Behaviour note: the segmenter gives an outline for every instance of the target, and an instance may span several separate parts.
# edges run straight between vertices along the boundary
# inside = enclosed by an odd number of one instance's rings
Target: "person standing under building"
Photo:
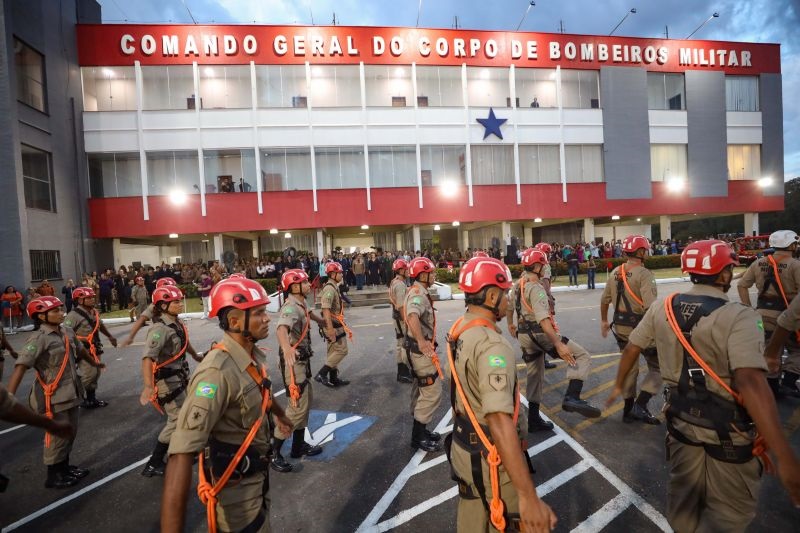
[[[727,295],[733,276],[733,267],[739,264],[736,255],[724,241],[705,240],[688,244],[681,256],[682,271],[689,274],[693,285],[688,292],[669,295],[664,302],[650,307],[630,336],[623,353],[614,388],[606,404],[611,406],[623,392],[627,372],[636,364],[644,347],[656,344],[662,376],[667,387],[665,409],[668,433],[666,445],[670,471],[667,493],[667,520],[674,531],[745,531],[755,515],[762,471],[771,467],[766,451],[768,445],[778,462],[778,473],[795,506],[800,506],[800,465],[783,432],[773,396],[765,379],[766,364],[763,355],[762,319],[752,308],[729,301]]]
[[[3,379],[4,369],[4,360],[5,362],[4,352],[7,351],[14,359],[18,359],[19,355],[13,347],[8,341],[3,327],[0,322],[0,383]]]
[[[134,279],[135,283],[131,291],[131,299],[133,306],[130,313],[131,322],[134,322],[134,315],[137,320],[143,315],[149,304],[148,292],[145,286],[145,281],[144,277],[138,276]],[[123,342],[122,346],[126,346],[125,342]]]
[[[362,254],[357,254],[352,262],[352,272],[355,277],[355,279],[357,290],[362,290],[364,286],[365,282],[365,274],[366,266],[364,262]]]
[[[741,301],[744,305],[751,306],[749,288],[755,285],[758,291],[756,309],[763,321],[765,342],[769,343],[771,337],[776,328],[776,320],[781,313],[788,308],[790,303],[800,290],[800,260],[793,258],[798,246],[798,234],[790,230],[779,230],[769,236],[769,245],[776,251],[753,262],[738,282],[737,290]],[[787,336],[785,347],[789,354],[781,377],[781,368],[773,369],[767,374],[767,379],[774,394],[778,397],[788,394],[800,398],[800,392],[795,383],[800,376],[800,342],[797,335]]]
[[[390,284],[389,291],[389,297],[392,308],[392,318],[395,327],[396,341],[395,357],[397,366],[397,381],[404,383],[413,383],[413,378],[406,357],[405,349],[403,345],[406,332],[404,318],[404,307],[405,297],[407,290],[407,276],[408,262],[403,259],[396,259],[393,263],[391,268],[395,275]]]
[[[339,291],[339,285],[342,281],[344,274],[342,267],[338,262],[329,262],[325,268],[328,279],[321,291],[321,305],[324,322],[323,332],[327,342],[327,354],[325,363],[316,375],[315,380],[328,387],[333,388],[348,385],[350,381],[339,378],[338,366],[348,353],[348,339],[352,337],[352,333],[344,319],[344,313],[341,295]]]
[[[15,395],[27,369],[33,368],[37,374],[29,398],[29,404],[34,411],[60,423],[69,424],[77,431],[79,414],[78,409],[83,393],[80,379],[76,371],[76,360],[84,360],[100,369],[106,366],[102,363],[95,362],[86,349],[78,342],[72,329],[62,325],[64,318],[64,307],[61,301],[52,295],[34,299],[27,304],[27,311],[34,324],[34,331],[28,339],[16,362],[14,371],[9,381],[8,390],[10,394]],[[75,430],[68,435],[62,434],[45,434],[43,460],[47,468],[46,488],[67,488],[73,486],[89,474],[88,470],[71,465],[69,458],[76,435]]]
[[[72,297],[72,292],[75,288],[73,279],[68,279],[66,284],[62,287],[61,291],[63,296],[62,300],[63,300],[66,308],[66,312],[69,313],[72,309],[73,302]]]
[[[436,316],[429,290],[435,281],[436,271],[435,266],[430,259],[423,257],[416,257],[409,262],[407,272],[413,284],[406,293],[403,308],[405,314],[404,319],[406,327],[404,345],[413,377],[411,397],[411,409],[413,420],[411,444],[412,448],[432,452],[440,450],[440,435],[425,428],[432,420],[433,416],[441,401],[441,385],[435,381],[443,376],[436,349]]]
[[[625,348],[631,331],[638,325],[647,310],[657,298],[657,287],[654,275],[643,264],[650,250],[650,244],[646,237],[639,235],[626,236],[622,243],[622,250],[628,261],[613,270],[602,294],[600,304],[601,334],[604,339],[612,332],[620,351]],[[661,389],[661,379],[655,345],[644,349],[642,353],[647,364],[648,371],[638,396],[636,394],[639,365],[634,365],[626,378],[623,392],[624,406],[622,420],[627,423],[638,421],[653,425],[660,425],[660,420],[648,411],[648,401]],[[607,321],[609,305],[613,305],[613,315],[612,322]]]
[[[509,304],[506,294],[511,285],[511,274],[507,266],[497,260],[489,258],[472,258],[462,268],[459,275],[459,288],[465,293],[466,313],[453,324],[448,335],[448,359],[451,370],[451,399],[454,423],[452,432],[446,439],[450,464],[459,487],[457,532],[494,531],[551,531],[557,520],[550,507],[538,498],[532,478],[532,468],[525,447],[520,444],[526,440],[517,420],[520,410],[515,358],[512,346],[505,340],[496,324],[507,312]]]
[[[209,531],[270,532],[269,441],[273,419],[282,433],[292,432],[292,424],[272,395],[265,354],[255,344],[268,337],[270,319],[265,306],[271,301],[259,282],[241,278],[229,278],[215,285],[211,293],[211,317],[217,317],[224,335],[197,367],[192,377],[188,396],[180,412],[177,428],[170,442],[168,463],[161,505],[161,531],[167,533],[183,533],[188,495],[192,479],[192,463],[195,456],[199,458],[197,493],[206,508]]]
[[[213,283],[208,273],[203,271],[200,276],[200,282],[195,284],[198,295],[201,299],[203,307],[203,319],[208,319],[210,309],[209,305],[210,299],[210,293],[213,287]]]
[[[64,321],[64,325],[74,330],[77,339],[90,354],[96,363],[100,362],[103,351],[100,339],[100,332],[107,337],[112,346],[117,347],[117,341],[102,322],[96,309],[96,295],[92,289],[85,287],[79,287],[72,292],[74,307],[67,315]],[[79,369],[81,380],[85,393],[85,398],[80,407],[87,409],[93,409],[108,406],[107,402],[96,398],[96,394],[100,373],[96,367],[84,361],[79,361]]]

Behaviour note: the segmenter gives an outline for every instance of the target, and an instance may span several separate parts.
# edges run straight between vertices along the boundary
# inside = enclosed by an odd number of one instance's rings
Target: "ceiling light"
[[[102,69],[102,73],[105,77],[109,78],[113,78],[115,75],[114,71],[108,68],[104,68]]]
[[[684,189],[686,184],[684,179],[680,178],[669,178],[666,183],[668,190],[672,192],[679,192]]]
[[[209,241],[208,239],[204,239],[200,242],[204,243],[208,243]]]
[[[766,188],[772,185],[774,180],[770,177],[763,177],[757,181],[760,188]]]
[[[204,72],[206,76],[210,77],[214,77],[215,73],[214,69],[211,67],[205,67]]]
[[[538,217],[534,219],[534,223],[541,223],[542,221],[542,219]]]
[[[369,226],[365,224],[363,225],[361,225],[361,229],[364,230],[368,230],[369,228]]]
[[[277,228],[273,228],[271,229],[270,230],[270,234],[274,235],[279,233]]]
[[[489,79],[490,75],[489,69],[485,68],[480,71],[480,75],[481,79]]]
[[[404,77],[405,73],[404,69],[401,67],[397,67],[395,71],[395,77],[400,78]]]
[[[616,221],[620,220],[620,216],[618,215],[614,215],[610,218],[614,221]]]
[[[172,239],[176,239],[180,236],[176,233],[171,233],[170,235],[169,233],[169,238]]]
[[[286,232],[284,235],[285,240],[286,239],[290,239],[292,236],[290,232]]]
[[[436,224],[438,225],[434,225],[434,231],[440,231],[441,228],[440,225]]]
[[[359,235],[365,235],[365,232],[360,232]]]
[[[641,218],[637,218],[636,220],[637,222],[641,222],[642,219]]]
[[[460,226],[460,222],[458,221],[454,221],[452,224],[453,227],[458,227]]]
[[[183,191],[175,189],[170,192],[168,196],[169,196],[170,202],[177,206],[178,205],[184,205],[187,200],[187,195]]]

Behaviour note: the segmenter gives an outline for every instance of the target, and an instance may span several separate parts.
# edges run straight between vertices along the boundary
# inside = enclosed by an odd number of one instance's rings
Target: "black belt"
[[[754,449],[752,444],[736,446],[729,443],[716,445],[712,444],[692,441],[673,426],[669,416],[667,418],[667,429],[669,434],[681,443],[692,446],[702,446],[707,454],[711,457],[719,461],[728,463],[741,464],[746,463],[754,458],[752,451]]]
[[[757,299],[756,309],[760,309],[776,311],[784,311],[786,307],[785,303],[782,298],[775,298],[763,297],[759,296]]]
[[[635,313],[624,311],[615,311],[613,318],[613,324],[629,327],[635,328],[639,324],[643,318],[643,315]]]
[[[183,380],[188,380],[188,372],[183,368],[166,368],[161,368],[155,372],[155,380],[163,380],[175,376],[179,376],[183,382]]]
[[[204,451],[205,457],[209,461],[211,473],[215,479],[219,479],[224,473],[240,448],[240,445],[225,443],[210,437],[207,446]],[[261,472],[267,472],[270,464],[269,453],[263,454],[250,445],[234,470],[233,474],[241,478],[248,477]]]

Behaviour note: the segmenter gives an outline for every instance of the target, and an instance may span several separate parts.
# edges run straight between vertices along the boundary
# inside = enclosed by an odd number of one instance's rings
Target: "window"
[[[599,95],[599,75],[598,71],[590,70],[575,70],[561,69],[561,78],[562,106],[566,108],[579,108],[583,109],[596,108],[600,108]]]
[[[470,107],[510,107],[509,78],[509,70],[506,68],[499,68],[467,67],[467,74],[468,100]]]
[[[560,170],[560,153],[558,145],[519,145],[520,174],[520,183],[525,184],[556,183],[561,183]]]
[[[22,167],[26,207],[54,212],[56,211],[53,183],[52,158],[50,153],[23,144],[21,145]]]
[[[196,105],[195,98],[194,79],[192,66],[146,66],[142,68],[143,90],[143,110],[195,109]],[[201,98],[199,107],[203,107]]]
[[[416,151],[414,146],[369,146],[368,156],[370,175],[370,184],[371,188],[395,187],[408,187],[417,186],[417,177]]]
[[[434,66],[416,66],[418,103],[419,107],[463,107],[464,103],[463,99],[461,67],[455,66],[438,67]]]
[[[42,112],[47,112],[45,72],[44,56],[17,38],[14,38],[14,49],[15,71],[17,86],[17,100]]]
[[[455,187],[466,184],[466,150],[464,145],[451,146],[445,145],[421,145],[420,149],[421,153],[421,178],[422,186],[442,186]]]
[[[566,181],[572,183],[579,183],[600,182],[604,181],[602,153],[602,145],[565,145],[565,165]]]
[[[507,145],[472,145],[471,150],[472,184],[477,185],[512,184],[515,183],[514,174],[514,169],[513,146]]]
[[[759,111],[759,91],[758,78],[754,76],[726,76],[726,111]]]
[[[545,108],[557,107],[556,82],[556,73],[555,69],[516,68],[515,71],[515,89],[516,95],[520,102],[519,106],[536,108],[540,107]]]
[[[134,67],[82,67],[84,111],[107,111],[136,110],[136,87]]]
[[[243,149],[241,150],[203,150],[206,194],[226,192],[257,192],[254,149]]]
[[[41,281],[45,279],[51,280],[54,279],[62,279],[60,260],[60,252],[57,250],[30,250],[31,276],[31,281]]]
[[[250,66],[205,66],[200,69],[200,94],[204,109],[221,109],[248,108],[252,107]]]
[[[197,151],[168,151],[166,152],[147,152],[148,195],[154,196],[163,195],[169,195],[174,193],[191,194],[199,194],[199,173]]]
[[[312,176],[310,148],[270,148],[261,150],[262,191],[298,190],[312,190]]]
[[[256,65],[256,74],[258,107],[263,108],[290,107],[308,107],[304,105],[296,105],[302,102],[307,102],[307,90],[305,65],[276,66]]]
[[[685,89],[684,74],[647,73],[648,93],[648,108],[655,110],[682,110],[686,108],[685,101]]]
[[[135,196],[140,196],[142,192],[139,153],[110,153],[108,154],[88,154],[88,164],[91,196],[95,198]]]
[[[365,66],[365,74],[366,106],[374,106],[413,107],[413,88],[410,66]]]
[[[315,149],[316,165],[317,189],[334,189],[365,188],[366,180],[363,148],[357,147],[320,147]]]
[[[651,144],[651,181],[666,181],[670,179],[680,179],[685,180],[688,176],[687,151],[687,146],[683,144]]]
[[[728,176],[729,180],[756,180],[761,178],[761,156],[760,145],[728,145],[727,149],[728,155]]]
[[[310,89],[312,107],[361,107],[361,91],[359,67],[355,65],[341,66],[319,65],[311,67],[311,82]]]

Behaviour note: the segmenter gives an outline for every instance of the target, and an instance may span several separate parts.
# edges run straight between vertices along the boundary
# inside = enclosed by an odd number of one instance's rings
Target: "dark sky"
[[[785,156],[785,179],[800,176],[800,96],[800,36],[800,0],[537,0],[520,29],[530,31],[557,32],[561,20],[567,33],[607,35],[631,8],[637,8],[637,13],[628,17],[615,33],[620,36],[663,37],[667,26],[670,38],[685,38],[715,11],[720,15],[702,28],[693,38],[717,40],[780,43],[782,60]],[[456,14],[461,28],[515,30],[529,6],[529,0],[420,0],[409,0],[138,0],[134,2],[123,0],[98,0],[103,7],[103,20],[151,23],[192,23],[187,6],[198,23],[312,24],[319,24],[330,24],[335,11],[338,25],[415,26],[419,12],[419,26],[451,28]]]

